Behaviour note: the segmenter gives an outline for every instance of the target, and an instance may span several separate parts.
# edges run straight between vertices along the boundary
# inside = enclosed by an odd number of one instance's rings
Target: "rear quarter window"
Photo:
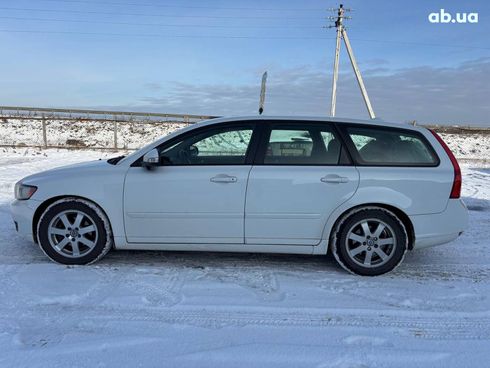
[[[364,165],[407,166],[437,166],[440,161],[434,151],[426,139],[419,133],[401,129],[376,127],[354,127],[350,126],[345,129],[355,151],[354,155],[359,164]]]

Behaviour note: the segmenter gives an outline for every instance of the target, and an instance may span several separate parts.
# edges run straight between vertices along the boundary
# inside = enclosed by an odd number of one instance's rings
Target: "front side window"
[[[429,148],[428,144],[419,134],[410,132],[405,130],[361,127],[348,127],[347,131],[353,143],[358,155],[358,158],[361,164],[386,165],[425,165],[429,166],[437,164],[438,160],[434,152]]]
[[[236,165],[245,164],[247,152],[251,139],[253,131],[253,126],[245,127],[231,127],[219,129],[211,129],[196,135],[188,136],[180,141],[174,142],[169,146],[163,146],[160,150],[160,160],[162,164],[167,165]]]
[[[335,165],[339,163],[341,148],[340,142],[336,137],[330,127],[321,125],[315,126],[305,126],[303,124],[296,126],[278,126],[271,129],[264,157],[264,164],[277,165]]]

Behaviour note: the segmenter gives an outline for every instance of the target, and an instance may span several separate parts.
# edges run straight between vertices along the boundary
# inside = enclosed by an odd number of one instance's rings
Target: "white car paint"
[[[248,176],[252,166],[244,165],[240,166],[171,166],[157,167],[150,171],[137,167],[131,167],[127,172],[124,191],[124,216],[128,242],[143,243],[232,243],[243,244],[243,228],[245,199]]]
[[[10,208],[20,234],[33,240],[33,219],[39,215],[36,210],[54,198],[69,196],[81,197],[94,202],[103,209],[110,221],[116,249],[185,250],[321,254],[327,253],[332,229],[336,221],[342,214],[356,206],[376,203],[388,205],[400,210],[410,218],[415,232],[414,248],[442,244],[455,238],[467,227],[467,211],[461,199],[447,199],[453,176],[451,162],[435,138],[424,128],[376,121],[382,126],[404,128],[422,133],[433,146],[441,161],[439,167],[409,168],[337,166],[313,167],[291,166],[274,167],[270,166],[161,167],[151,171],[141,167],[131,167],[132,163],[145,153],[179,134],[201,127],[227,122],[271,120],[331,121],[339,123],[374,124],[370,121],[305,117],[261,117],[254,116],[205,121],[183,129],[150,144],[113,165],[103,160],[51,170],[24,178],[21,183],[38,186],[38,191],[28,200],[15,200]],[[235,183],[214,183],[211,178],[224,175],[237,178]],[[335,174],[346,179],[344,183],[322,182],[320,178]],[[284,196],[292,196],[291,201],[283,201]]]
[[[321,242],[323,230],[328,217],[333,210],[353,196],[359,184],[359,172],[354,166],[339,167],[335,166],[265,166],[254,166],[250,174],[245,212],[245,244],[282,245],[307,245],[316,246]],[[328,182],[329,179],[344,178],[345,183]]]

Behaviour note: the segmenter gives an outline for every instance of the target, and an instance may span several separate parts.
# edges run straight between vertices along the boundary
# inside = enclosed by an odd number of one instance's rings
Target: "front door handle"
[[[325,183],[336,183],[334,184],[342,183],[346,183],[349,181],[348,177],[344,177],[334,174],[332,174],[322,177],[320,180]]]
[[[216,183],[233,183],[237,182],[237,177],[235,176],[231,176],[224,174],[220,174],[211,178],[210,181]]]

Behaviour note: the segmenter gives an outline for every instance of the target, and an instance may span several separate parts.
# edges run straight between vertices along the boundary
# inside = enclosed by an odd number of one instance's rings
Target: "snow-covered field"
[[[55,119],[57,120],[47,120],[46,129],[47,143],[51,146],[58,146],[73,145],[74,139],[78,145],[90,147],[114,147],[114,123],[110,121],[80,121]],[[117,122],[117,144],[119,148],[136,149],[155,140],[160,137],[164,136],[177,129],[187,126],[189,124],[173,123],[135,122]],[[0,120],[0,144],[7,145],[43,146],[42,124],[41,120],[5,118]]]
[[[77,144],[89,147],[114,147],[114,123],[109,121],[81,121],[53,119],[47,120],[46,131],[48,145],[55,146],[63,146]],[[175,123],[138,122],[119,122],[117,126],[117,144],[119,148],[134,149],[141,147],[177,129],[187,126],[183,123]],[[43,146],[43,140],[41,120],[29,119],[0,118],[0,145],[10,145]],[[454,134],[440,133],[443,138],[458,158],[464,160],[485,159],[490,160],[490,131],[485,133],[479,132],[460,134]]]
[[[90,151],[47,151],[0,149],[0,367],[147,367],[478,367],[489,366],[490,353],[490,169],[483,164],[465,164],[463,194],[470,211],[470,229],[456,241],[447,245],[409,253],[404,262],[395,272],[377,278],[364,278],[350,275],[338,267],[332,257],[168,252],[112,252],[99,264],[82,267],[67,267],[51,263],[37,247],[15,235],[8,208],[14,182],[25,175],[52,167],[108,155]]]

